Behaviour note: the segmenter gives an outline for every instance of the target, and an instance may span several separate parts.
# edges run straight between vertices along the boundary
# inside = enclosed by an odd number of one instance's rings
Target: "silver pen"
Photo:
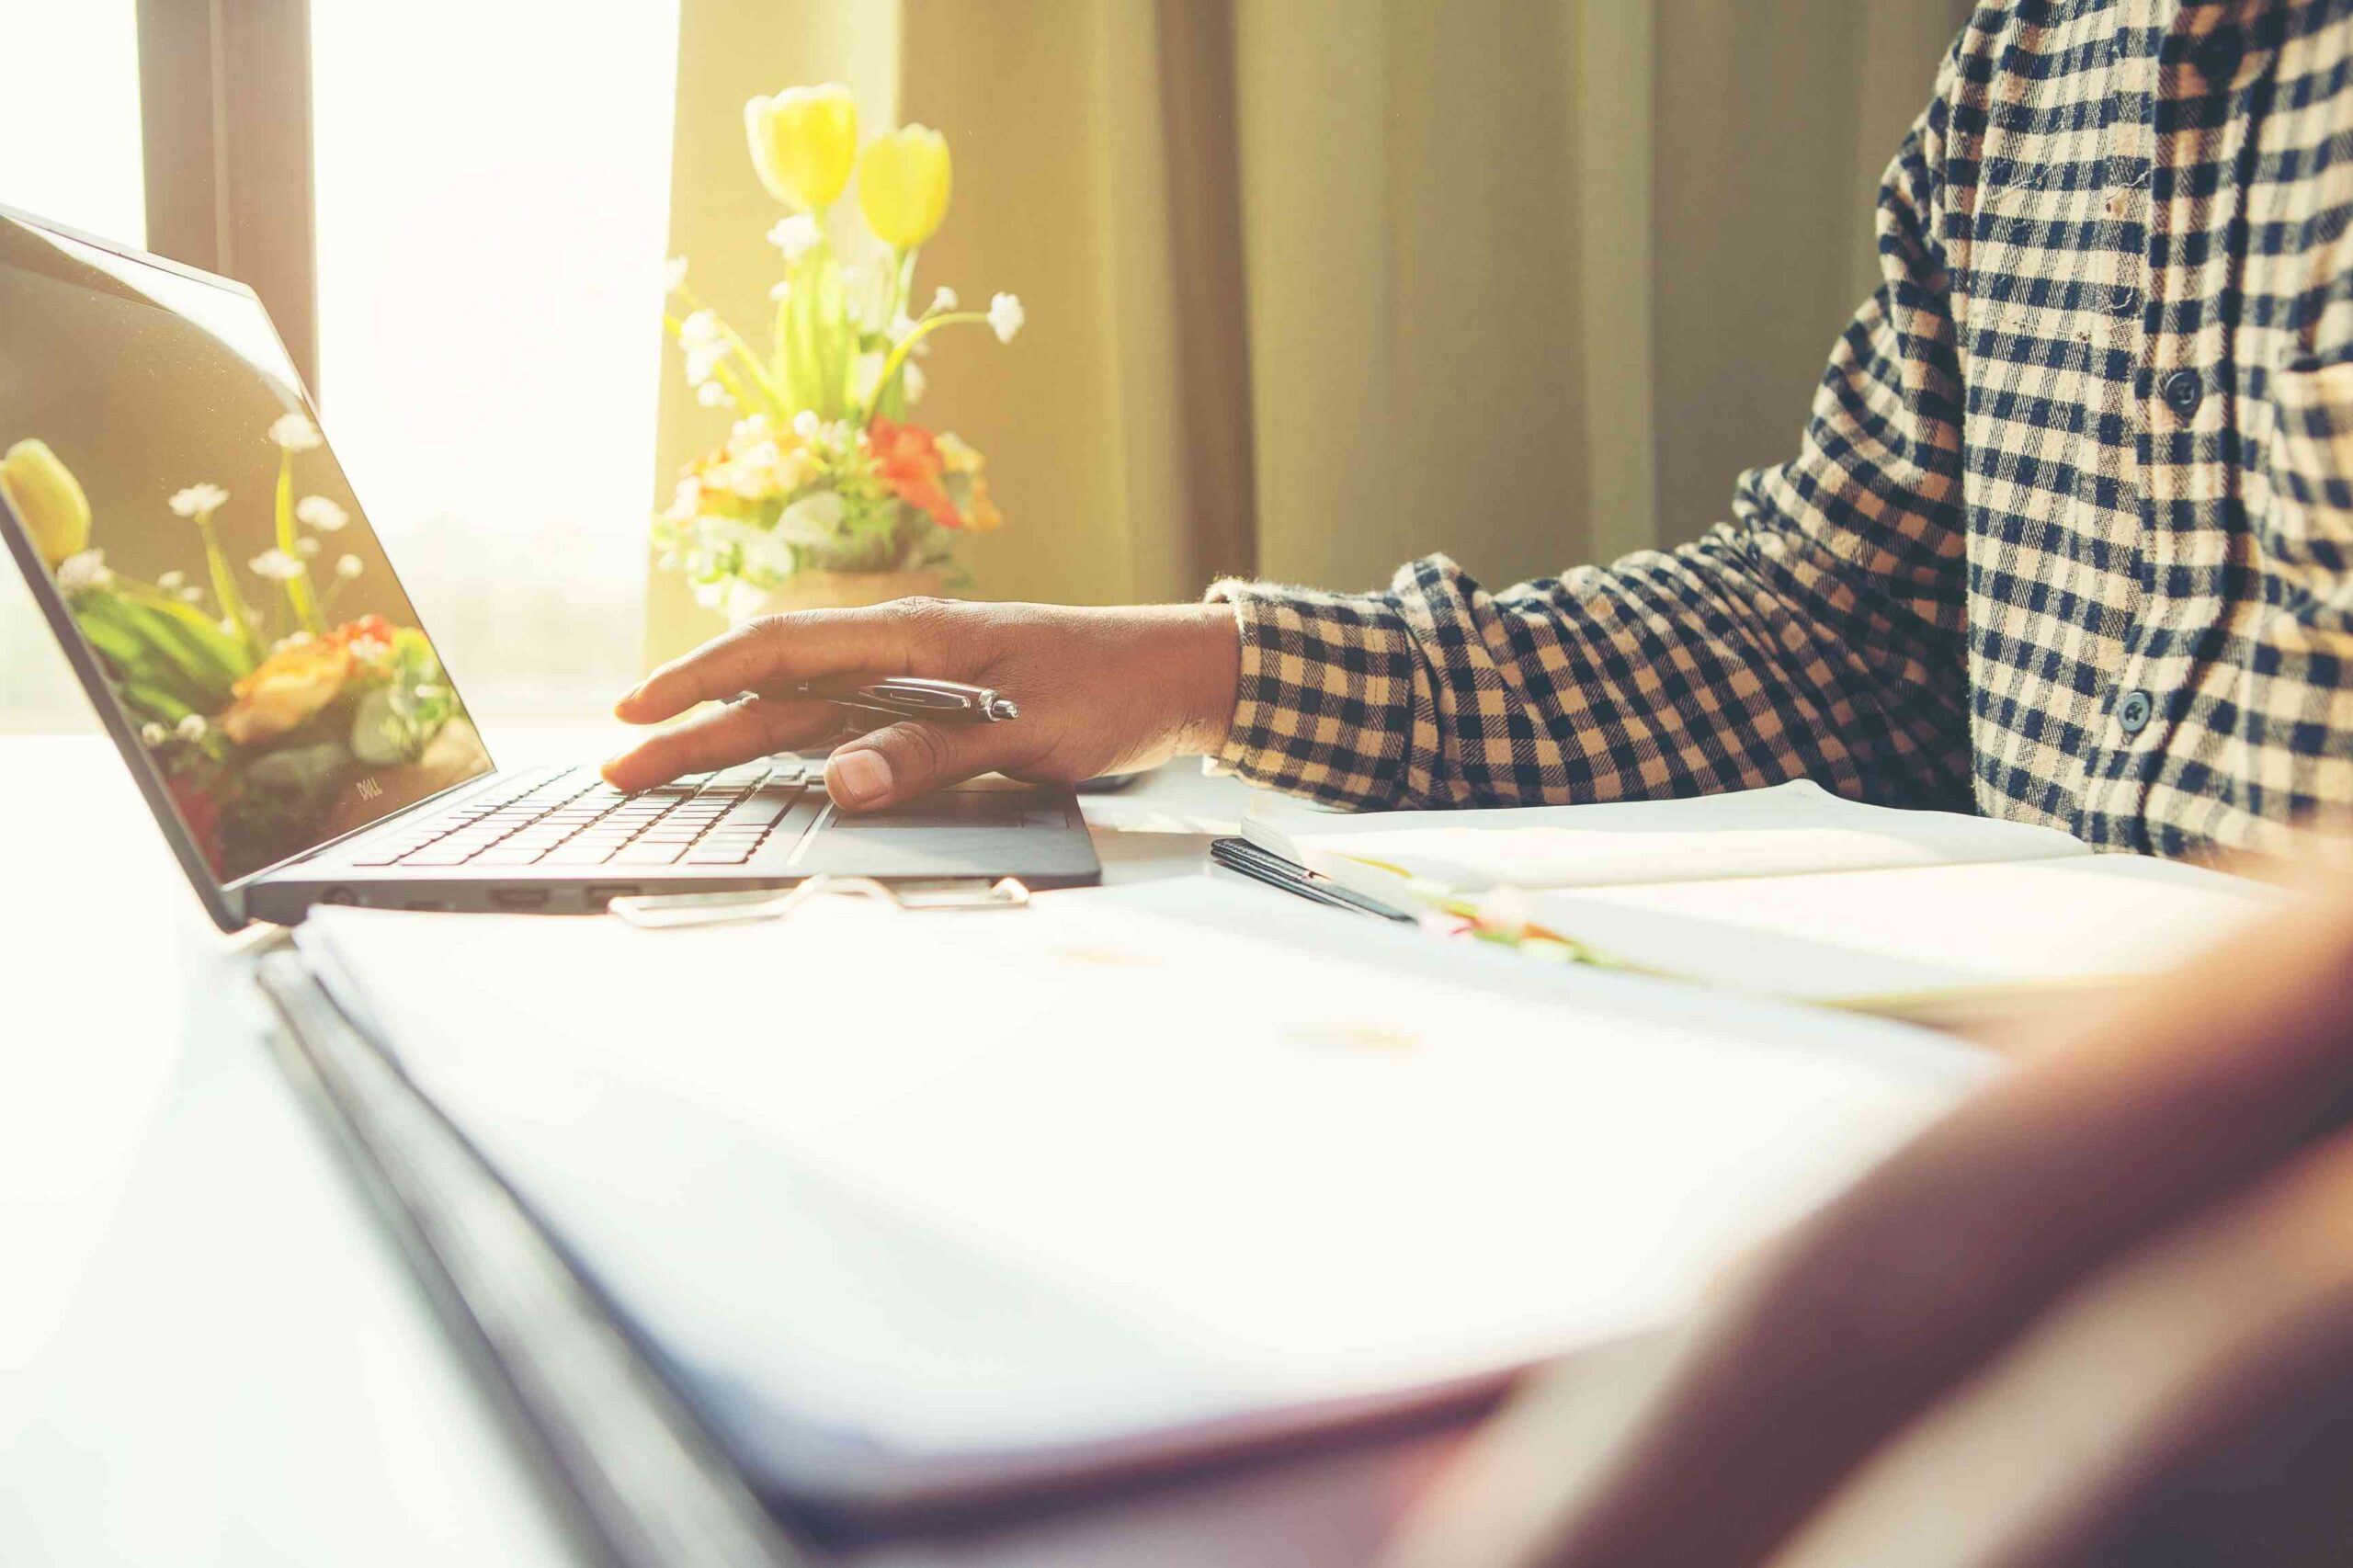
[[[960,682],[915,676],[848,676],[827,677],[799,683],[795,695],[843,706],[878,710],[896,715],[959,722],[1005,722],[1018,717],[1017,704],[994,689]]]

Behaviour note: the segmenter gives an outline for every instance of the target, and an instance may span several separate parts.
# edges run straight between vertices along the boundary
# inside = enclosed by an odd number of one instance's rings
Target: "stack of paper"
[[[1716,1268],[1824,1196],[1990,1070],[1976,1053],[1893,1024],[1818,1016],[1427,940],[1415,931],[1338,922],[1205,879],[1043,899],[1022,914],[922,915],[803,915],[768,926],[646,933],[617,923],[321,910],[300,934],[307,956],[604,1290],[765,1490],[852,1506],[1196,1448],[1480,1384],[1539,1357],[1653,1321],[1686,1303]]]
[[[1472,894],[1506,886],[1535,892],[1529,904],[1537,924],[1629,967],[1781,997],[1949,1020],[1981,1016],[2161,970],[2278,903],[2268,886],[2204,868],[2131,856],[2102,855],[2058,830],[1947,812],[1903,811],[1847,801],[1806,780],[1768,789],[1690,800],[1448,812],[1412,812],[1339,816],[1267,801],[1243,824],[1251,842],[1377,899],[1409,907],[1430,887]]]

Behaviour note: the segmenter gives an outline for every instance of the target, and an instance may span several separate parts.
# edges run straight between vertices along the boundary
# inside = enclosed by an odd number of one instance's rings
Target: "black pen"
[[[914,676],[848,676],[827,677],[799,683],[794,695],[843,706],[877,710],[901,716],[939,720],[953,722],[1007,722],[1019,716],[1017,703],[994,689],[959,682]]]

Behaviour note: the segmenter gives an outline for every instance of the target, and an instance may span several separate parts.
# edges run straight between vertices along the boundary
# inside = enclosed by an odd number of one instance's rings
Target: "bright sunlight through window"
[[[593,26],[560,0],[407,0],[399,6],[325,0],[313,6],[322,397],[324,425],[472,706],[494,718],[601,718],[638,657],[653,460],[677,30],[676,0],[644,0],[598,9]]]
[[[0,92],[0,203],[137,247],[145,237],[135,0],[0,0],[0,35],[12,67],[6,90]]]
[[[116,241],[143,247],[145,233],[135,0],[0,0],[0,40],[14,68],[0,97],[0,204]],[[0,562],[0,731],[87,722],[87,710],[45,625],[6,563]],[[0,430],[0,450],[25,433]]]

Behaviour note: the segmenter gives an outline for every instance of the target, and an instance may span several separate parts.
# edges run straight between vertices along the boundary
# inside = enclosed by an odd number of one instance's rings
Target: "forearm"
[[[1958,658],[1940,626],[1908,616],[1854,620],[1824,564],[1729,527],[1695,544],[1490,593],[1440,556],[1407,566],[1385,594],[1342,596],[1248,584],[1221,584],[1212,596],[1233,603],[1242,648],[1233,724],[1215,763],[1256,782],[1355,808],[1557,803],[1688,794],[1772,784],[1803,775],[1861,799],[1949,804],[1967,791]]]

